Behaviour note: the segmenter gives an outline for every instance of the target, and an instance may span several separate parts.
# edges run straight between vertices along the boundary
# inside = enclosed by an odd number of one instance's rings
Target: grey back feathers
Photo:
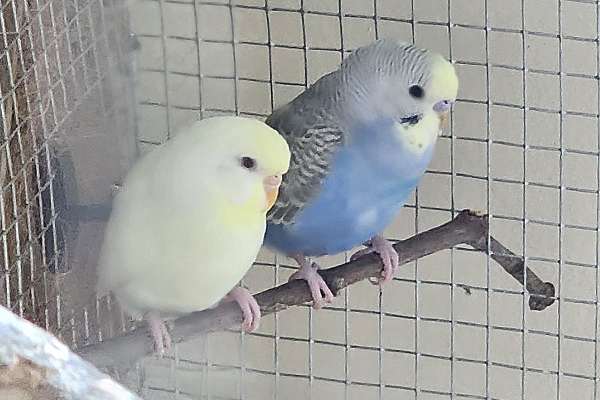
[[[280,132],[288,142],[291,154],[290,167],[281,184],[277,201],[270,210],[266,220],[272,223],[292,223],[296,214],[310,199],[315,194],[329,170],[330,159],[336,149],[343,143],[344,135],[342,130],[335,121],[317,101],[301,103],[295,101],[275,111],[267,120],[267,124]]]
[[[422,112],[423,106],[420,96],[409,95],[409,88],[414,85],[424,89],[430,79],[428,58],[429,53],[410,44],[390,39],[382,39],[356,50],[343,61],[339,69],[324,76],[289,103],[276,110],[267,118],[266,123],[278,131],[287,140],[291,153],[290,169],[283,179],[278,199],[267,215],[268,222],[275,224],[292,224],[298,212],[318,193],[325,178],[329,172],[332,156],[348,139],[349,129],[355,124],[379,117],[402,119]]]

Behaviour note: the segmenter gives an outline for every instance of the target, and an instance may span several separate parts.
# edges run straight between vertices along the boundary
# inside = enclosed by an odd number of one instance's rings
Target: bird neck
[[[370,168],[378,168],[390,176],[401,175],[405,180],[414,173],[415,177],[419,176],[432,158],[437,132],[430,132],[434,127],[422,127],[423,129],[408,130],[389,118],[368,121],[355,125],[351,130],[347,144],[349,151],[361,154],[369,161]]]

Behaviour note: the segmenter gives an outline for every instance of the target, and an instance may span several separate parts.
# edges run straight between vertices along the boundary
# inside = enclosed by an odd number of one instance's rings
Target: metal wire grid
[[[448,140],[452,154],[450,171],[430,170],[428,174],[450,176],[452,205],[448,208],[420,204],[414,209],[415,229],[423,228],[420,216],[427,211],[440,212],[454,210],[456,195],[455,181],[461,179],[483,181],[486,187],[488,208],[493,205],[492,188],[494,183],[522,186],[522,216],[494,213],[494,219],[518,223],[523,231],[522,240],[523,251],[529,261],[558,264],[558,279],[562,283],[562,270],[567,266],[595,269],[596,262],[571,261],[562,256],[564,231],[568,229],[593,232],[597,235],[597,220],[589,226],[567,222],[562,207],[567,203],[563,198],[567,192],[585,193],[597,196],[598,190],[564,185],[564,159],[569,153],[597,158],[599,152],[568,148],[562,135],[565,116],[587,117],[597,121],[597,112],[568,111],[563,105],[564,96],[561,83],[560,94],[561,102],[558,109],[528,105],[527,77],[531,74],[560,77],[559,82],[570,77],[597,80],[597,74],[563,72],[563,40],[591,43],[597,48],[597,38],[583,38],[567,35],[491,26],[489,10],[486,3],[484,24],[453,23],[452,4],[448,4],[448,22],[405,19],[377,15],[378,2],[373,3],[373,15],[368,15],[312,10],[302,2],[296,7],[279,7],[280,2],[270,2],[266,8],[263,4],[223,4],[215,2],[196,2],[192,5],[196,21],[204,6],[221,7],[228,10],[231,21],[233,40],[225,40],[176,36],[165,32],[165,21],[161,18],[163,54],[167,53],[167,39],[188,41],[198,46],[198,74],[170,73],[197,77],[200,84],[199,95],[202,91],[202,79],[232,80],[235,94],[233,108],[207,107],[200,97],[200,107],[189,107],[171,104],[166,90],[167,101],[141,101],[144,105],[166,107],[167,133],[173,129],[169,117],[174,110],[199,111],[201,115],[236,112],[261,117],[268,114],[240,108],[239,93],[240,82],[268,83],[271,108],[275,102],[275,89],[279,84],[300,89],[308,82],[307,55],[309,50],[334,51],[344,55],[344,20],[350,18],[373,21],[376,36],[379,21],[409,24],[412,37],[418,39],[415,29],[423,26],[440,27],[447,31],[450,42],[453,28],[481,31],[485,36],[485,60],[481,62],[464,60],[451,56],[457,67],[479,67],[490,72],[485,77],[487,93],[491,92],[493,70],[518,71],[522,78],[522,104],[493,100],[490,94],[483,99],[461,98],[459,103],[485,106],[487,117],[486,138],[455,135],[442,137]],[[343,312],[345,323],[345,344],[316,339],[313,335],[313,315],[309,312],[310,328],[308,338],[279,335],[281,328],[277,318],[273,333],[253,335],[257,337],[274,338],[274,371],[246,368],[241,361],[242,383],[246,372],[274,375],[276,389],[280,387],[281,378],[306,378],[311,386],[316,382],[342,383],[347,397],[352,395],[352,387],[360,386],[376,388],[380,396],[385,396],[387,388],[396,388],[422,397],[426,394],[443,396],[450,395],[468,398],[504,398],[498,387],[494,387],[494,375],[500,375],[503,370],[514,370],[520,375],[519,398],[531,397],[539,387],[536,375],[543,378],[551,376],[554,396],[561,396],[560,381],[566,381],[568,386],[577,379],[593,384],[595,397],[597,382],[595,354],[593,372],[575,373],[562,370],[560,366],[560,348],[563,341],[589,343],[596,349],[595,333],[592,338],[561,333],[560,312],[556,316],[558,329],[528,329],[528,313],[524,307],[525,301],[520,290],[493,288],[490,268],[486,274],[485,285],[468,285],[469,291],[485,293],[485,322],[473,322],[455,317],[454,304],[455,290],[463,285],[455,281],[453,267],[450,282],[402,277],[397,280],[414,286],[415,300],[415,312],[409,315],[351,309],[348,294],[343,307],[332,307],[330,311]],[[380,368],[385,353],[395,352],[382,346],[381,331],[378,346],[349,345],[350,315],[373,312],[378,316],[380,328],[386,316],[426,323],[447,324],[451,329],[450,356],[442,356],[419,351],[419,329],[414,329],[415,350],[397,351],[414,357],[414,381],[412,385],[384,385],[380,371],[378,383],[352,381],[350,377],[348,360],[352,349],[378,351]],[[273,63],[269,62],[269,79],[240,76],[235,60],[238,46],[265,46],[272,61],[274,49],[294,49],[303,51],[304,63],[304,83],[273,80]],[[335,17],[339,20],[340,48],[323,48],[307,45],[305,19],[307,15]],[[529,187],[559,190],[561,209],[558,223],[528,216],[526,191]],[[432,318],[421,316],[418,309],[420,285],[449,286],[452,318]],[[559,146],[529,144],[527,138],[529,112],[560,115],[560,135]],[[526,45],[530,38],[553,38],[560,42],[560,71],[528,67]],[[233,44],[233,76],[202,73],[200,43]],[[273,42],[269,16],[278,12],[296,12],[300,14],[304,47]],[[527,179],[528,154],[531,151],[559,152],[560,179],[557,185]],[[522,43],[522,67],[491,62],[489,55],[490,36],[496,32],[520,36]],[[313,348],[317,345],[340,346],[345,350],[345,379],[323,377],[315,374]],[[524,140],[515,142],[490,138],[490,121],[499,106],[522,114]],[[527,230],[529,225],[556,227],[559,232],[559,257],[527,256]],[[461,141],[483,143],[488,157],[487,176],[456,171],[456,147]],[[236,39],[234,15],[237,10],[250,10],[266,14],[268,42]],[[522,180],[493,177],[491,160],[495,145],[516,149],[523,155]],[[486,351],[483,359],[455,355],[455,330],[464,327],[481,328],[485,330]],[[279,350],[282,341],[308,343],[308,374],[285,373],[280,370],[281,358]],[[427,384],[419,381],[420,359],[450,360],[450,390],[429,389]],[[517,295],[521,300],[521,327],[496,325],[490,317],[491,309],[499,306],[498,300],[490,299],[490,293],[502,296]],[[471,364],[485,367],[485,390],[479,393],[457,390],[454,385],[455,363]],[[494,361],[490,350],[496,331],[520,336],[520,365]],[[552,338],[551,351],[556,354],[556,366],[552,368],[526,366],[527,354],[527,339],[532,336]],[[594,300],[561,297],[561,304],[582,305],[597,305],[594,287]],[[185,6],[188,2],[160,1],[161,17],[170,4]],[[525,26],[526,5],[524,0],[520,5],[520,25]],[[163,69],[141,68],[146,71],[165,73],[168,61],[165,55]],[[559,6],[559,33],[565,7],[562,2]],[[274,282],[279,282],[278,269],[274,269]],[[155,38],[160,36],[141,33],[140,37]],[[586,4],[567,0],[567,4]],[[338,11],[345,6],[339,1]],[[141,139],[147,144],[155,141]],[[597,16],[597,4],[593,8]],[[459,249],[459,255],[467,249]],[[412,16],[415,5],[411,4]]]
[[[218,113],[237,113],[264,118],[273,106],[287,100],[316,78],[308,72],[310,52],[344,53],[352,48],[344,45],[354,24],[372,23],[373,30],[362,31],[373,38],[380,36],[382,23],[404,38],[442,50],[455,62],[467,90],[458,101],[451,135],[442,136],[439,147],[450,152],[449,171],[435,162],[411,206],[403,213],[414,216],[415,232],[447,218],[457,208],[481,206],[493,214],[494,234],[517,237],[511,242],[521,249],[529,262],[571,290],[560,298],[560,311],[532,314],[527,311],[522,290],[504,281],[494,270],[496,266],[462,248],[438,258],[451,264],[450,278],[425,278],[408,268],[395,283],[414,294],[413,310],[401,314],[384,310],[385,296],[377,298],[377,307],[353,305],[354,297],[346,293],[343,303],[316,314],[307,309],[308,334],[286,335],[277,315],[272,331],[242,337],[241,348],[257,350],[260,337],[273,342],[274,358],[272,368],[250,368],[251,360],[238,360],[242,385],[251,373],[273,378],[272,395],[300,398],[308,394],[299,382],[305,382],[315,396],[330,392],[345,398],[360,395],[382,398],[399,395],[409,398],[567,398],[578,392],[597,397],[597,311],[597,251],[589,261],[579,259],[565,238],[582,232],[584,242],[593,234],[592,248],[597,248],[598,226],[598,176],[573,182],[574,167],[580,174],[591,159],[591,171],[597,171],[597,139],[593,150],[565,139],[564,126],[585,128],[593,121],[593,134],[597,136],[597,90],[588,110],[572,107],[573,97],[563,87],[581,82],[597,88],[597,61],[593,71],[565,71],[566,44],[591,45],[596,59],[598,48],[598,4],[580,1],[544,2],[526,1],[510,2],[505,8],[516,7],[517,13],[502,15],[500,2],[472,2],[474,8],[483,7],[483,19],[459,13],[465,2],[398,2],[400,17],[381,14],[387,2],[323,2],[322,8],[310,1],[203,2],[169,1],[146,1],[139,4],[157,4],[160,9],[161,34],[140,33],[139,38],[161,39],[163,59],[162,68],[140,67],[141,71],[164,74],[164,101],[142,99],[141,104],[164,112],[166,136],[155,135],[153,139],[142,138],[142,143],[153,144],[166,140],[177,125],[175,116],[178,110],[206,116]],[[229,15],[232,37],[218,38],[203,35],[224,21],[216,19],[206,27],[195,25],[190,36],[169,32],[166,14],[176,7],[193,9],[194,21],[199,21],[203,12],[221,10]],[[274,78],[274,51],[301,50],[304,66],[302,82]],[[233,74],[203,72],[203,44],[232,45]],[[196,47],[197,73],[179,72],[169,69],[168,45],[180,40]],[[377,345],[352,344],[353,317],[376,315],[379,331]],[[401,349],[383,343],[385,320],[399,319],[414,332],[413,344]],[[173,101],[171,75],[195,78],[198,84],[198,104],[186,105]],[[327,18],[339,33],[339,46],[318,46],[319,39],[330,42],[329,37],[307,39],[307,18]],[[353,350],[377,353],[377,379],[355,379],[351,371]],[[240,35],[237,17],[245,12],[265,19],[267,40],[247,39]],[[247,58],[249,52],[267,51],[268,76],[262,78],[239,72],[240,52]],[[344,350],[344,372],[342,378],[319,369],[317,353],[328,347]],[[204,83],[213,80],[232,83],[234,96],[231,107],[211,106]],[[278,14],[292,17],[295,13],[301,21],[301,45],[286,43],[285,32],[273,32],[273,20]],[[337,313],[343,313],[343,340],[327,340],[315,335],[316,326]],[[501,35],[520,44],[520,65],[507,62],[491,49]],[[593,18],[594,37],[570,35],[562,21],[574,12],[579,12],[584,24]],[[246,85],[267,85],[269,109],[262,113],[247,104]],[[432,312],[421,305],[425,296],[437,295],[436,288],[450,301],[449,317],[426,316]],[[483,130],[470,137],[457,128],[461,116],[473,117],[473,110],[485,114]],[[463,288],[484,303],[483,318],[465,316],[464,301],[457,298]],[[484,280],[456,278],[459,263],[478,263],[480,269],[482,262],[488,264]],[[306,369],[284,366],[282,360],[298,342],[307,348]],[[558,218],[540,216],[532,202],[548,196],[553,199],[558,190]],[[558,68],[532,65],[554,61],[549,55],[538,56],[527,47],[558,42]],[[543,21],[532,17],[536,7],[556,7],[557,30],[544,31]],[[541,139],[535,124],[558,117],[558,142]],[[540,104],[539,94],[528,89],[540,86],[540,79],[550,93],[557,81],[559,98],[557,106]],[[506,152],[516,155],[520,175],[498,174],[493,159],[506,162]],[[437,205],[427,179],[450,186],[450,205]],[[502,74],[513,76],[522,83],[516,100],[500,90]],[[447,351],[430,351],[420,337],[431,338],[431,330],[449,339]],[[464,51],[470,34],[483,36],[484,58],[479,59]],[[486,155],[482,173],[471,173],[462,158],[469,160],[474,148]],[[258,263],[257,270],[273,268],[273,283],[282,282],[289,272],[286,264]],[[493,123],[508,116],[516,120],[522,136],[503,133]],[[408,381],[385,378],[381,369],[387,364],[413,375]],[[572,268],[593,282],[583,293],[572,289]],[[502,204],[502,192],[517,193],[519,213]],[[465,348],[464,337],[478,338],[483,331],[484,339],[471,344],[483,344],[483,355]],[[558,181],[548,181],[535,170],[558,165]],[[595,209],[586,210],[583,220],[572,217],[572,208],[591,203]],[[484,200],[465,198],[464,191],[480,190],[483,185]],[[579,363],[564,360],[569,353],[584,354]],[[483,95],[473,94],[472,85],[483,80]],[[517,313],[517,319],[496,316],[504,309]],[[243,399],[254,396],[242,387],[237,394]],[[511,346],[504,357],[498,349],[504,342]],[[398,290],[388,289],[391,296],[399,296]],[[573,316],[585,312],[583,322]],[[439,383],[433,378],[436,373],[443,377]],[[421,269],[432,264],[422,260]],[[543,235],[549,231],[558,235]]]
[[[407,3],[411,11],[409,18],[390,17],[378,14],[378,8],[384,8],[384,2],[374,2],[371,15],[366,15],[344,11],[350,2],[329,2],[328,6],[337,3],[337,11],[320,11],[316,9],[309,9],[315,5],[307,1],[291,7],[286,6],[291,2],[270,2],[268,8],[263,5],[226,4],[196,1],[193,5],[195,21],[201,13],[204,6],[221,7],[228,10],[232,28],[233,40],[206,39],[199,37],[197,29],[193,38],[170,35],[166,33],[165,20],[161,17],[161,35],[143,34],[139,37],[158,38],[162,41],[163,69],[141,68],[142,71],[163,73],[165,89],[169,88],[167,48],[169,40],[190,42],[197,47],[197,74],[177,72],[173,75],[192,76],[198,77],[198,106],[185,106],[169,102],[169,91],[165,90],[166,102],[140,102],[145,105],[164,107],[167,124],[165,131],[170,133],[178,110],[190,111],[194,114],[199,111],[202,116],[222,112],[226,113],[239,112],[261,117],[269,114],[245,109],[246,104],[240,104],[240,86],[247,82],[269,84],[269,103],[272,108],[280,87],[291,87],[295,92],[300,90],[309,82],[309,72],[307,67],[310,50],[336,52],[342,55],[349,48],[344,46],[345,27],[357,21],[373,21],[375,37],[380,34],[379,24],[383,23],[387,26],[400,26],[411,35],[407,39],[413,38],[419,42],[420,36],[427,37],[427,28],[435,29],[440,28],[448,34],[448,44],[452,44],[453,30],[457,28],[485,33],[485,62],[463,60],[453,52],[449,54],[461,72],[467,67],[490,71],[494,69],[505,71],[519,71],[522,77],[523,104],[492,100],[490,95],[493,84],[492,73],[487,74],[485,80],[488,95],[484,99],[467,97],[460,100],[458,105],[483,105],[487,114],[486,129],[486,138],[461,136],[454,124],[456,134],[443,137],[439,147],[450,146],[450,171],[439,169],[434,165],[428,176],[446,177],[450,178],[451,204],[447,206],[427,205],[427,186],[415,197],[417,207],[409,206],[405,213],[414,215],[415,230],[423,229],[437,220],[448,218],[449,212],[457,207],[470,206],[458,198],[462,190],[459,186],[461,182],[479,181],[484,184],[487,192],[486,201],[488,208],[494,206],[494,184],[499,183],[511,186],[522,185],[522,215],[516,216],[495,212],[494,220],[513,222],[521,226],[523,230],[522,241],[523,250],[526,256],[528,252],[526,231],[530,224],[558,228],[558,257],[546,257],[536,256],[526,257],[532,262],[541,262],[558,264],[559,280],[562,284],[563,270],[568,266],[578,267],[592,271],[598,262],[580,262],[563,256],[565,230],[589,231],[598,236],[596,212],[596,226],[592,227],[568,222],[568,214],[563,207],[568,203],[565,199],[571,192],[587,194],[598,199],[597,183],[593,189],[567,185],[564,165],[568,156],[573,154],[597,158],[599,152],[586,150],[568,148],[562,133],[566,118],[570,116],[588,117],[597,121],[597,112],[572,112],[565,109],[562,81],[570,77],[597,80],[597,71],[593,74],[572,73],[564,72],[563,57],[564,39],[593,44],[598,49],[597,36],[593,39],[584,39],[567,35],[552,34],[495,27],[490,23],[491,11],[485,8],[485,23],[479,24],[454,22],[460,17],[451,11],[454,1],[448,5],[447,18],[449,22],[429,20],[428,15],[422,15],[415,17],[419,21],[414,22],[415,9],[423,6]],[[316,395],[328,390],[338,394],[342,391],[344,397],[354,397],[360,390],[362,395],[370,394],[380,398],[395,395],[437,398],[452,395],[459,398],[534,398],[535,394],[528,393],[527,386],[536,388],[540,385],[528,382],[531,376],[543,377],[550,376],[554,381],[550,386],[553,390],[551,398],[561,396],[561,390],[570,390],[569,383],[573,379],[580,379],[585,383],[592,383],[595,398],[597,385],[596,346],[596,323],[594,323],[594,334],[592,338],[579,335],[558,334],[564,326],[570,327],[558,319],[560,314],[569,314],[569,309],[565,310],[565,306],[582,307],[586,305],[595,307],[597,303],[597,290],[594,284],[593,299],[584,299],[561,297],[561,312],[556,315],[558,327],[554,329],[535,329],[527,328],[531,318],[540,327],[539,317],[529,316],[524,308],[520,312],[522,319],[520,327],[511,327],[494,322],[493,313],[498,311],[498,306],[492,295],[497,295],[504,299],[508,299],[510,295],[519,297],[519,303],[525,304],[521,291],[513,287],[505,288],[493,288],[493,265],[487,269],[485,283],[466,285],[471,292],[485,294],[485,321],[471,321],[467,319],[461,320],[456,292],[465,284],[457,281],[455,268],[456,264],[452,262],[451,274],[449,282],[444,279],[423,279],[410,270],[395,282],[406,291],[414,291],[414,308],[408,312],[396,313],[385,311],[386,296],[379,296],[374,311],[370,305],[361,306],[354,303],[359,297],[346,295],[343,304],[314,315],[309,311],[310,325],[307,339],[300,335],[288,335],[280,333],[287,329],[278,322],[280,317],[276,317],[273,332],[263,333],[247,337],[241,340],[273,339],[275,354],[273,362],[275,368],[249,368],[245,365],[252,362],[253,354],[249,355],[250,360],[240,360],[236,363],[240,370],[240,379],[242,383],[249,379],[249,375],[273,377],[275,389],[272,393],[274,397],[286,393],[301,397],[306,392],[289,393],[294,381],[307,382]],[[70,44],[75,37],[84,42],[80,33],[86,29],[79,19],[87,13],[90,23],[94,24],[92,8],[99,7],[102,11],[104,3],[92,2],[76,5],[74,16],[67,16],[65,2],[62,3],[65,18],[55,17],[61,14],[61,3],[54,1],[32,6],[28,3],[29,12],[38,12],[37,17],[40,27],[36,28],[34,22],[23,23],[21,29],[16,25],[16,38],[6,26],[7,15],[12,15],[20,4],[13,2],[7,4],[2,10],[2,16],[5,23],[2,29],[5,48],[15,48],[14,42],[18,51],[14,55],[4,50],[3,55],[8,59],[18,59],[25,66],[27,42],[34,48],[35,36],[34,29],[40,29],[41,48],[36,54],[43,55],[44,61],[41,67],[24,68],[37,87],[42,89],[47,79],[52,90],[46,90],[45,101],[39,102],[40,114],[45,114],[43,130],[45,140],[60,131],[60,126],[70,117],[77,104],[90,93],[102,80],[97,76],[85,76],[86,72],[99,71],[98,60],[105,61],[93,51],[100,52],[94,43],[102,43],[112,28],[103,18],[100,26],[101,32],[95,39],[90,47],[85,46],[81,54],[91,53],[96,56],[93,64],[82,67],[84,56],[74,56],[79,50],[68,47],[68,54],[60,51],[57,38],[66,35]],[[544,107],[527,106],[528,95],[526,73],[537,74],[544,76],[559,76],[560,94],[560,105],[557,110]],[[202,74],[201,62],[207,60],[202,60],[200,48],[201,43],[232,44],[235,43],[233,76]],[[560,44],[560,67],[558,72],[549,70],[528,68],[526,43],[536,38],[549,38],[558,40]],[[559,154],[560,179],[558,184],[552,184],[529,181],[526,169],[529,151],[546,151]],[[558,222],[552,222],[539,218],[528,218],[529,209],[526,194],[529,187],[559,190],[560,217]],[[529,112],[541,112],[546,116],[559,115],[561,128],[558,146],[529,144],[527,139],[528,119],[532,119]],[[26,227],[29,237],[21,239],[17,234],[18,248],[16,262],[10,264],[8,255],[8,232],[18,230],[18,223],[6,224],[9,219],[5,217],[3,223],[4,263],[10,267],[5,270],[17,271],[17,275],[22,277],[23,267],[37,268],[38,264],[31,261],[31,266],[24,263],[27,257],[34,261],[35,241],[31,240],[34,236],[35,228],[30,222]],[[522,42],[522,66],[500,65],[490,60],[490,36],[495,33],[502,33],[520,35]],[[337,18],[340,39],[340,48],[322,48],[308,44],[305,18],[315,16]],[[268,79],[245,77],[240,75],[235,58],[240,46],[246,45],[262,47],[268,50],[269,68]],[[289,82],[273,78],[273,52],[278,49],[301,50],[304,58],[304,82]],[[593,372],[581,373],[573,373],[561,369],[561,345],[564,341],[592,344],[594,351]],[[279,12],[299,13],[302,23],[302,46],[273,43],[270,21],[270,17]],[[490,123],[497,108],[513,110],[523,115],[523,141],[497,140],[489,137],[492,130]],[[234,17],[235,10],[250,11],[264,13],[267,23],[268,41],[236,40],[236,33]],[[523,156],[522,179],[512,179],[492,177],[494,146],[501,146],[514,149]],[[214,79],[232,82],[235,94],[233,108],[205,107],[201,94],[203,90],[202,83],[203,79]],[[557,354],[555,368],[537,367],[526,366],[527,354],[535,354],[535,350],[526,352],[526,337],[552,337],[549,348]],[[457,148],[466,142],[483,143],[487,156],[486,175],[461,172],[457,165],[466,154]],[[494,361],[493,347],[495,335],[499,332],[520,335],[520,359],[518,364],[505,361]],[[427,317],[428,310],[421,305],[421,293],[425,292],[424,297],[433,294],[431,287],[446,288],[450,295],[450,318]],[[400,385],[393,379],[391,385],[384,376],[381,368],[385,365],[390,354],[412,360],[413,368],[413,380]],[[414,331],[413,344],[399,350],[389,344],[384,344],[384,327],[387,321],[392,319],[407,322],[409,329]],[[343,377],[328,377],[326,373],[318,371],[318,354],[324,347],[343,348],[345,365]],[[354,350],[376,353],[379,366],[376,381],[368,379],[363,380],[352,377],[352,359]],[[358,345],[352,344],[353,329],[357,329],[352,321],[359,316],[364,316],[368,319],[372,315],[376,316],[379,328],[378,343],[374,345]],[[308,373],[286,372],[290,368],[281,361],[290,343],[308,344]],[[460,342],[461,332],[466,329],[485,331],[485,353],[484,357],[468,356],[461,356]],[[343,340],[327,340],[319,338],[318,325],[326,325],[325,318],[334,318],[335,313],[343,313],[344,329]],[[476,387],[462,386],[455,382],[461,379],[462,364],[482,367],[485,371],[485,389],[478,391]],[[436,352],[427,350],[427,342],[422,343],[419,338],[428,335],[422,332],[432,330],[423,326],[429,326],[441,336],[447,327],[450,331],[449,351]],[[520,376],[519,396],[503,393],[494,384],[500,375],[499,371],[516,371]],[[56,329],[53,323],[55,317],[57,325],[64,319],[60,314],[60,292],[54,297],[54,293],[46,301],[44,313],[46,328]],[[20,279],[21,286],[17,285],[18,301],[7,300],[7,304],[15,306],[20,313],[26,313],[28,307],[25,301],[25,293],[30,292],[33,305],[41,295],[31,290],[32,286]],[[441,362],[434,368],[439,374],[449,369],[449,387],[437,387],[423,365],[432,361]],[[283,265],[279,269],[278,264],[262,263],[265,267],[272,271],[273,277],[270,283],[279,282],[286,276],[279,276],[283,271],[287,274],[289,270]],[[8,91],[3,84],[2,99],[7,98],[7,93],[16,102],[19,79],[12,75]],[[15,202],[17,179],[13,178],[4,185],[12,190],[10,195],[3,195],[3,204]],[[15,129],[13,137],[21,138],[24,123],[35,120],[35,113],[31,113],[28,107],[19,129]],[[451,261],[458,259],[464,262],[472,256],[466,249],[460,249],[451,253]],[[14,281],[9,274],[4,273],[7,299],[13,293],[7,287],[15,288]],[[165,10],[171,4],[186,5],[188,2],[160,1],[160,15],[165,16]],[[581,2],[567,1],[559,4],[559,33],[564,8],[572,4],[585,4]],[[51,57],[56,57],[59,64],[57,77],[51,77]],[[241,387],[239,397],[250,398],[257,393],[251,393],[252,387]],[[77,96],[68,96],[70,85],[79,86],[82,81],[83,86]],[[525,24],[526,2],[522,1],[520,8],[521,25]],[[44,10],[46,10],[52,29],[44,30]],[[6,111],[6,103],[3,103],[3,126],[10,126]],[[25,96],[31,100],[37,94],[45,91],[32,89]],[[241,344],[242,350],[256,348],[256,342]],[[390,361],[391,365],[410,370],[407,362],[395,363]],[[28,221],[33,221],[31,206],[25,208]],[[48,285],[47,272],[41,274],[46,289]],[[54,210],[51,228],[45,227],[56,232]],[[18,166],[15,170],[26,175],[24,167]],[[30,198],[39,203],[41,197],[33,194]],[[39,169],[40,159],[33,157],[33,162]],[[154,143],[165,139],[157,140],[141,140],[146,143]],[[101,97],[104,109],[111,107]],[[4,148],[7,155],[11,149],[5,142]],[[49,165],[48,154],[44,153],[46,159],[41,162]],[[52,187],[51,178],[49,183],[43,183],[41,186]],[[223,366],[217,362],[207,368]],[[598,5],[594,6],[597,21]],[[72,31],[64,26],[74,27],[76,31]],[[394,296],[398,296],[397,289],[392,291]],[[598,322],[595,310],[593,320]],[[422,267],[428,264],[426,260],[421,263]],[[513,380],[507,379],[508,384],[514,384]],[[561,380],[567,383],[559,387]],[[314,318],[318,318],[318,323],[314,323]],[[174,391],[181,392],[176,386]],[[44,253],[44,247],[38,252]],[[454,46],[449,46],[448,53]],[[180,367],[179,360],[175,366]],[[83,75],[75,76],[82,71]],[[70,100],[76,103],[69,105]],[[36,102],[30,101],[35,106]]]
[[[77,126],[73,124],[85,103],[90,101],[98,105],[100,126],[108,131],[121,132],[127,107],[122,102],[127,96],[116,96],[111,75],[125,67],[122,34],[127,33],[122,4],[105,1],[43,0],[10,0],[0,3],[0,26],[2,37],[0,48],[0,110],[2,117],[2,139],[0,143],[1,178],[0,207],[2,234],[1,302],[18,314],[31,320],[69,341],[75,341],[75,331],[88,331],[83,309],[72,310],[64,299],[68,290],[60,276],[49,271],[63,271],[65,263],[74,261],[66,258],[66,247],[74,243],[65,243],[64,231],[58,221],[68,218],[61,201],[64,171],[56,164],[57,154],[69,149],[65,147]],[[85,334],[76,339],[81,342]]]

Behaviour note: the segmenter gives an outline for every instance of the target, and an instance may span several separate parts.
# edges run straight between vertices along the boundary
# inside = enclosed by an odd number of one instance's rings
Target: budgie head
[[[287,172],[290,160],[290,152],[286,142],[277,131],[260,121],[248,118],[229,116],[209,118],[199,122],[203,138],[203,164],[207,171],[213,172],[210,181],[213,187],[217,188],[223,200],[239,206],[251,212],[256,211],[266,212],[275,202],[282,179],[283,174]]]
[[[440,55],[404,42],[391,39],[380,39],[369,45],[357,49],[344,60],[340,69],[341,76],[350,92],[352,114],[364,121],[380,118],[391,118],[407,128],[417,124],[431,111],[442,120],[457,97],[458,81],[453,65]]]

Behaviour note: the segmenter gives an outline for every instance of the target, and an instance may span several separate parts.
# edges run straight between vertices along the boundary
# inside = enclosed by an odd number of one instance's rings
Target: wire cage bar
[[[146,398],[277,398],[522,399],[598,398],[598,353],[599,125],[599,2],[580,0],[135,0],[124,2],[105,0],[7,0],[0,7],[0,110],[3,130],[0,145],[0,207],[2,234],[0,303],[78,347],[126,331],[132,324],[111,299],[90,299],[95,253],[101,239],[102,218],[84,217],[83,208],[109,202],[113,189],[139,151],[142,155],[175,135],[179,128],[193,120],[214,115],[237,114],[263,119],[338,65],[350,51],[380,37],[396,37],[440,52],[454,63],[462,85],[453,111],[450,130],[440,136],[433,161],[415,194],[385,234],[392,239],[404,238],[449,220],[465,207],[489,213],[491,234],[503,241],[545,280],[555,283],[558,303],[540,313],[528,310],[528,294],[487,256],[463,246],[431,255],[403,267],[391,285],[380,292],[366,283],[350,287],[331,306],[317,312],[304,305],[266,318],[258,332],[249,335],[230,332],[210,335],[202,341],[178,345],[173,358],[144,360],[127,378]],[[296,267],[292,261],[264,249],[245,280],[254,292],[285,282]],[[320,259],[324,267],[348,260],[349,253]]]
[[[83,303],[66,293],[71,277],[62,274],[72,268],[80,271],[86,268],[86,259],[90,256],[78,250],[90,230],[77,219],[79,202],[104,201],[110,190],[109,185],[93,188],[92,183],[102,182],[88,167],[80,167],[83,157],[90,161],[89,154],[96,154],[96,158],[109,154],[106,145],[113,145],[109,159],[118,162],[117,166],[104,166],[94,172],[108,174],[104,179],[114,179],[116,168],[126,169],[128,148],[133,142],[132,98],[121,86],[130,72],[128,24],[123,3],[102,1],[57,1],[25,0],[3,2],[0,11],[2,38],[0,52],[0,80],[2,124],[3,132],[1,159],[2,190],[0,197],[2,220],[2,303],[16,313],[59,335],[64,340],[76,342],[84,339],[73,334],[73,312],[83,315]],[[77,284],[86,285],[83,274],[79,276]]]

